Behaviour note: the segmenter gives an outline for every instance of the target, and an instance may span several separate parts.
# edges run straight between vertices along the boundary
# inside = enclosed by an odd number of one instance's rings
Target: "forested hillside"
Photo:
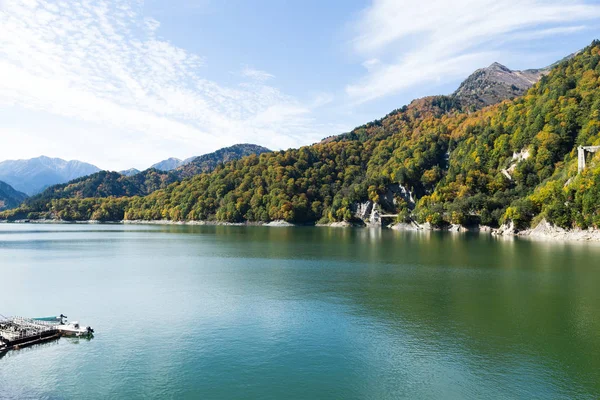
[[[600,144],[600,43],[596,41],[575,57],[558,65],[523,97],[488,108],[465,119],[451,132],[449,145],[451,149],[449,169],[436,185],[435,192],[420,199],[418,210],[419,218],[437,222],[441,219],[451,222],[466,224],[471,217],[484,224],[497,225],[505,220],[513,220],[519,228],[527,227],[534,217],[546,219],[563,227],[599,225],[600,188],[598,184],[598,170],[595,163],[577,177],[577,145]]]
[[[498,225],[512,220],[520,229],[542,218],[564,227],[600,226],[600,164],[597,156],[589,160],[589,168],[577,176],[577,145],[600,144],[600,43],[595,41],[591,46],[556,66],[523,96],[473,112],[466,112],[456,97],[440,96],[417,100],[379,120],[357,128],[348,134],[329,138],[318,144],[291,150],[246,157],[217,167],[214,171],[172,184],[147,196],[121,199],[53,200],[44,207],[26,207],[2,214],[4,218],[29,217],[57,217],[65,219],[148,219],[244,221],[264,221],[283,219],[292,222],[328,222],[354,219],[356,204],[369,201],[387,205],[389,212],[399,213],[401,219],[410,217],[439,227],[450,223]],[[398,194],[393,205],[382,200],[396,184],[413,194],[417,201],[414,205]]]
[[[210,172],[220,164],[252,154],[259,154],[271,151],[263,147],[250,144],[236,144],[195,158],[190,162],[170,171],[164,171],[154,168],[150,168],[141,172],[133,169],[120,172],[101,171],[90,175],[73,180],[67,183],[52,186],[27,200],[26,205],[27,209],[39,211],[45,210],[52,200],[115,197],[145,196],[157,190],[162,189],[175,182],[204,172]]]
[[[271,151],[265,147],[253,144],[238,144],[223,148],[211,153],[196,157],[191,161],[182,165],[175,170],[180,179],[188,178],[202,173],[206,173],[215,169],[219,164],[242,158],[254,154],[258,155],[263,153],[267,153]]]
[[[33,209],[44,209],[49,202],[53,200],[69,198],[81,199],[94,197],[101,198],[105,197],[140,196],[146,195],[156,190],[167,187],[170,184],[178,180],[177,174],[170,172],[165,172],[152,168],[130,176],[124,175],[118,172],[102,171],[76,179],[67,183],[52,186],[37,195],[30,197],[26,202],[27,206]]]
[[[26,194],[18,191],[13,188],[5,182],[0,181],[0,211],[13,208],[18,206],[21,202],[27,198]]]

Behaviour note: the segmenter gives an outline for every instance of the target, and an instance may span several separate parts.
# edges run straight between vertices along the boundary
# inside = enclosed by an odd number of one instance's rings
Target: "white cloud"
[[[244,67],[241,73],[244,77],[252,79],[257,81],[264,82],[274,77],[275,76],[267,72],[251,68],[252,67],[245,66],[247,67]]]
[[[158,37],[160,22],[142,15],[142,4],[137,1],[117,0],[111,1],[91,0],[51,2],[43,0],[4,0],[0,5],[0,104],[27,109],[34,113],[49,114],[90,124],[90,132],[96,132],[100,126],[112,139],[127,135],[138,138],[136,158],[157,160],[168,155],[184,157],[202,153],[239,142],[255,142],[275,149],[291,147],[331,134],[325,125],[318,125],[311,116],[312,104],[306,106],[265,82],[274,76],[266,72],[246,67],[242,74],[251,81],[235,86],[224,86],[201,77],[205,59]],[[0,158],[10,158],[10,147],[25,146],[24,136],[15,135],[5,139]],[[69,146],[70,137],[48,126],[42,135],[52,134],[55,140]],[[130,167],[136,160],[121,160],[108,167]],[[187,149],[188,154],[165,154],[167,148]]]
[[[426,2],[421,0],[375,0],[360,16],[357,31],[352,43],[354,51],[366,60],[363,64],[368,71],[361,80],[345,87],[347,94],[358,103],[397,93],[415,85],[463,76],[481,66],[493,56],[497,56],[501,50],[501,45],[508,41],[525,40],[571,33],[585,29],[585,23],[597,24],[600,14],[600,5],[587,3],[582,0],[431,0]],[[398,57],[388,56],[399,53]]]

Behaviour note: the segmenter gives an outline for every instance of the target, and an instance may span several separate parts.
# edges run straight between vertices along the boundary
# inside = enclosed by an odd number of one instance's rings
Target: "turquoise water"
[[[0,224],[0,314],[42,316],[64,313],[97,330],[93,340],[66,339],[8,353],[0,359],[0,398],[61,398],[344,399],[447,399],[600,398],[600,245],[550,243],[495,239],[484,235],[397,232],[366,229],[86,225],[24,225]]]

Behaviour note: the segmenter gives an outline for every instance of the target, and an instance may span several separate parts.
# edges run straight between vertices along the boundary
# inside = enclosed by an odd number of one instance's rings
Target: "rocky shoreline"
[[[444,231],[457,233],[472,232],[486,233],[493,236],[510,238],[518,237],[539,240],[591,242],[600,242],[600,230],[591,228],[585,230],[579,229],[567,230],[550,224],[546,220],[542,220],[536,227],[517,232],[512,223],[497,228],[481,225],[467,227],[459,225],[451,225],[443,229],[433,227],[429,223],[419,224],[415,222],[403,223],[398,223],[382,228],[398,231],[426,232],[433,231]],[[105,222],[94,220],[82,221],[46,220],[31,220],[0,221],[0,223],[64,224],[115,224],[138,225],[175,225],[208,226],[255,226],[278,227],[293,227],[302,225],[294,224],[281,220],[266,222],[247,222],[236,223],[217,221],[183,221],[161,220],[133,220],[111,221]],[[317,224],[313,226],[322,227],[345,228],[376,228],[371,225],[363,225],[346,221],[323,224]]]
[[[562,241],[575,241],[600,242],[600,230],[590,228],[585,230],[579,229],[567,230],[553,225],[544,220],[543,220],[534,228],[523,231],[517,233],[518,236],[522,237],[526,237],[534,239]]]
[[[512,223],[497,228],[481,225],[466,227],[459,225],[451,225],[445,229],[434,228],[428,223],[419,225],[415,222],[407,223],[398,223],[390,226],[391,229],[401,231],[437,231],[460,232],[475,232],[486,233],[498,237],[516,237],[533,239],[538,240],[565,241],[571,241],[600,242],[600,230],[591,228],[586,230],[578,229],[567,230],[553,225],[543,219],[536,227],[520,231],[517,231]]]

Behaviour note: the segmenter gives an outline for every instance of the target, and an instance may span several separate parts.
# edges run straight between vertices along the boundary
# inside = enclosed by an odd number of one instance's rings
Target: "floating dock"
[[[60,333],[56,326],[49,324],[21,317],[16,317],[8,319],[0,319],[0,352],[11,350],[59,338]]]
[[[93,331],[89,326],[82,330],[77,323],[67,325],[63,324],[62,314],[59,320],[53,320],[46,318],[36,319],[20,317],[16,317],[8,318],[0,316],[0,354],[12,350],[48,341],[57,339],[62,336],[87,336],[92,335]]]

